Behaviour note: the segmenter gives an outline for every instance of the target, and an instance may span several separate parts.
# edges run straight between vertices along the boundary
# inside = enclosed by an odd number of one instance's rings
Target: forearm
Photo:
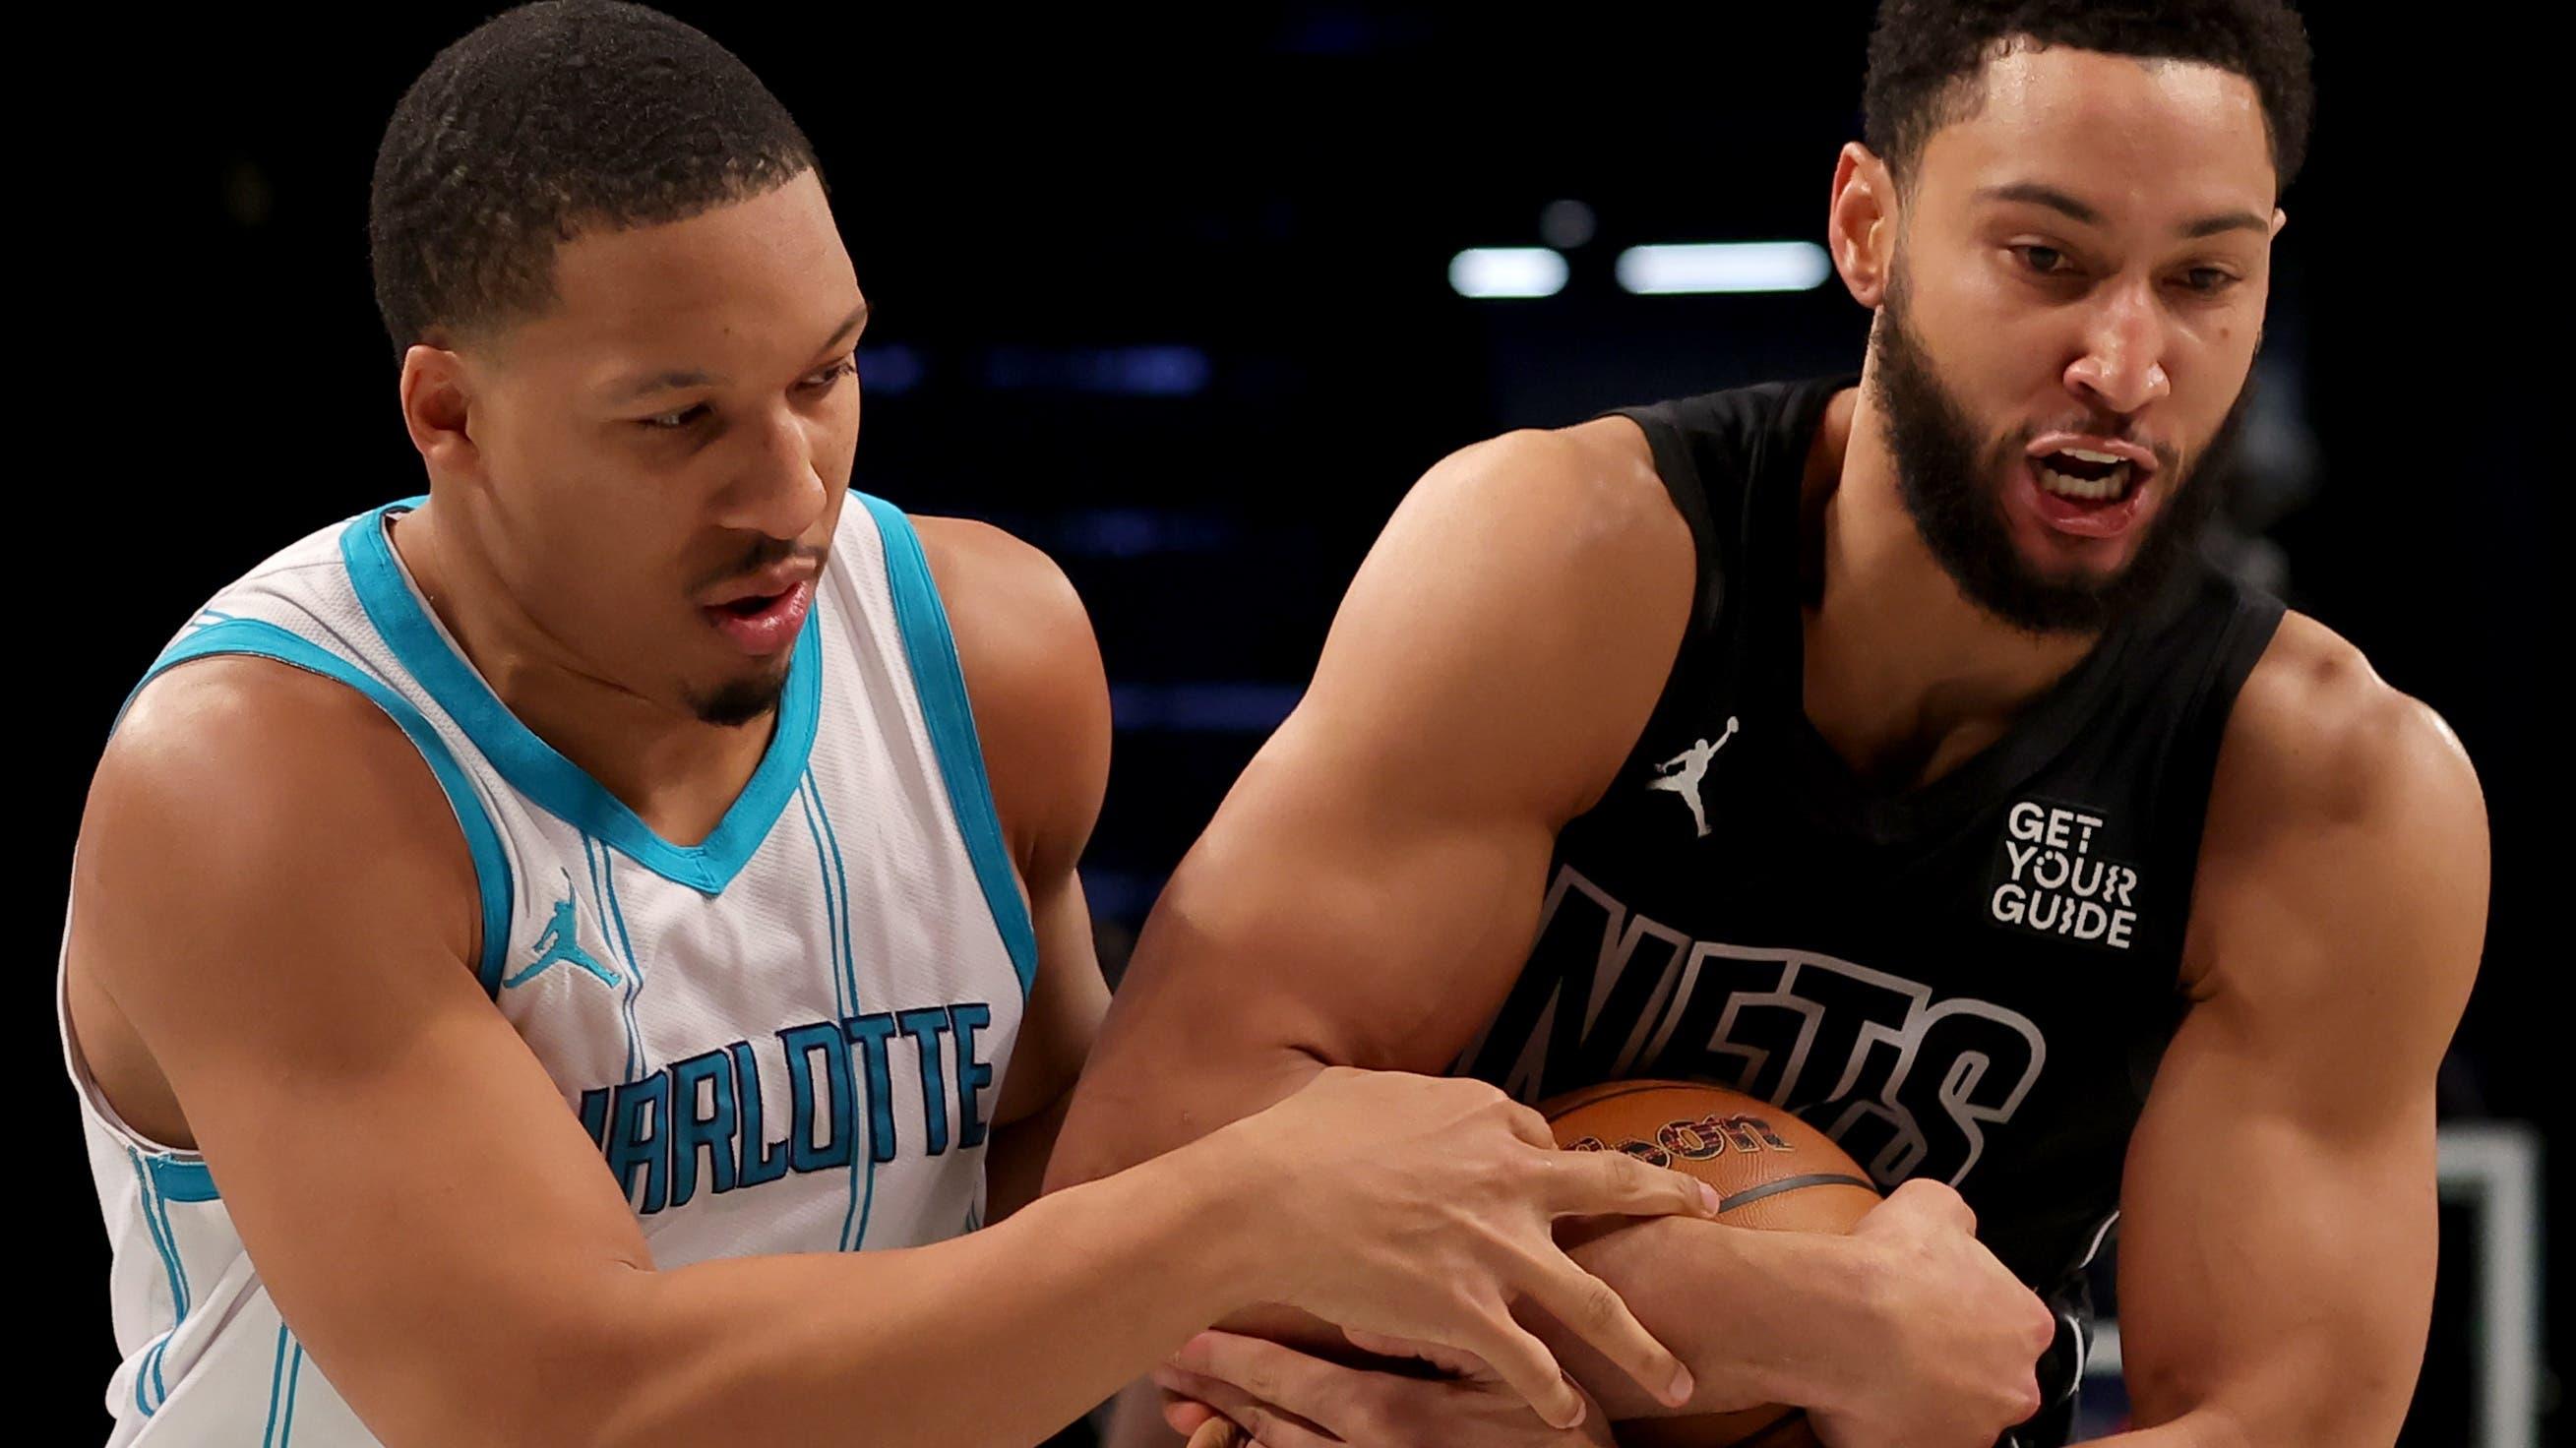
[[[1103,1177],[1184,1146],[1230,1123],[1273,1106],[1306,1085],[1331,1064],[1296,1047],[1272,1046],[1232,1051],[1211,1069],[1164,1050],[1157,1059],[1129,1046],[1114,1020],[1072,1096],[1063,1129],[1044,1171],[1044,1190],[1051,1192]]]
[[[1575,1261],[1617,1289],[1648,1330],[1690,1366],[1696,1387],[1690,1405],[1678,1409],[1659,1402],[1553,1317],[1524,1302],[1515,1313],[1612,1420],[1738,1410],[1773,1401],[1836,1407],[1874,1367],[1852,1359],[1861,1321],[1872,1309],[1858,1246],[1843,1238],[1739,1228],[1670,1217],[1564,1234]],[[1335,1326],[1293,1308],[1264,1304],[1238,1310],[1222,1325],[1226,1331],[1269,1339],[1331,1361],[1363,1365],[1374,1360],[1354,1350]]]
[[[2328,1407],[2338,1390],[2333,1384],[2320,1384],[2310,1412],[2272,1415],[2263,1421],[2223,1404],[2211,1404],[2158,1424],[2083,1442],[2103,1448],[2372,1448],[2395,1444],[2404,1416],[2402,1402],[2394,1413],[2330,1414]]]
[[[1850,1360],[1873,1310],[1863,1253],[1848,1239],[1804,1233],[1770,1232],[1678,1218],[1636,1221],[1603,1232],[1570,1248],[1576,1262],[1617,1290],[1643,1324],[1690,1367],[1696,1386],[1691,1405],[1677,1410],[1658,1403],[1561,1325],[1532,1313],[1528,1323],[1612,1419],[1734,1410],[1774,1401],[1826,1407],[1840,1405],[1868,1366]]]
[[[2221,1365],[2181,1361],[2152,1336],[2162,1324],[2124,1320],[2130,1419],[2138,1428],[2092,1442],[2140,1448],[2387,1448],[2396,1442],[2406,1418],[2423,1352],[2423,1329],[2380,1335],[2350,1330],[2371,1308],[2358,1303],[2332,1304],[2329,1294],[2318,1293],[2318,1320],[2304,1323],[2273,1318],[2263,1340],[2241,1340]],[[2213,1305],[2212,1312],[2255,1316],[2250,1304]]]
[[[728,1259],[644,1277],[630,1296],[600,1419],[570,1436],[607,1444],[852,1440],[882,1443],[1027,1445],[1046,1438],[1258,1290],[1262,1275],[1251,1253],[1243,1190],[1211,1150],[1188,1153],[1039,1201],[990,1229],[929,1247],[849,1255]]]

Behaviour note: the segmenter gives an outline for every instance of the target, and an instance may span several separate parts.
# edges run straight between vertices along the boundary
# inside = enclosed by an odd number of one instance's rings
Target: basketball
[[[1559,1145],[1566,1150],[1617,1150],[1697,1177],[1720,1193],[1722,1223],[1768,1230],[1848,1232],[1881,1198],[1866,1174],[1829,1137],[1779,1107],[1732,1090],[1683,1082],[1625,1081],[1578,1090],[1541,1105]],[[1735,1411],[1622,1422],[1619,1442],[1656,1448],[1811,1448],[1818,1443],[1800,1409],[1766,1406]]]

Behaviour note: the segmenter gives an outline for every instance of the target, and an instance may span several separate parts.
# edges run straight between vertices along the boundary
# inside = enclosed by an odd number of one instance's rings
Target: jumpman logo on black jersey
[[[1713,742],[1704,738],[1696,741],[1691,748],[1656,767],[1657,777],[1649,781],[1648,788],[1678,793],[1689,808],[1697,828],[1697,836],[1704,838],[1711,832],[1700,793],[1700,784],[1717,752],[1729,742],[1738,729],[1738,719],[1730,715],[1720,736]]]

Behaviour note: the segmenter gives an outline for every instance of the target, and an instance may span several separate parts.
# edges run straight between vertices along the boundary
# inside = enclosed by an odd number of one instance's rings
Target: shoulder
[[[241,656],[213,656],[180,665],[145,686],[124,715],[93,776],[78,846],[76,905],[112,901],[112,908],[86,917],[117,920],[117,936],[163,928],[203,932],[218,917],[252,923],[264,915],[334,909],[345,886],[373,915],[416,927],[469,962],[478,944],[474,869],[452,807],[412,741],[374,703],[347,685],[280,662]],[[150,952],[82,952],[112,972],[150,970]]]
[[[452,814],[416,746],[384,710],[351,685],[290,664],[247,655],[213,655],[176,666],[139,690],[105,749],[93,782],[93,805],[135,803],[185,815],[218,812],[240,832],[297,831],[322,818],[348,831],[379,831],[408,826],[407,812],[430,807],[442,818]],[[363,793],[342,793],[342,787],[368,786]]]
[[[2441,996],[2466,991],[2483,933],[2488,867],[2486,815],[2479,783],[2463,745],[2435,711],[2382,681],[2358,649],[2311,618],[2291,613],[2244,684],[2223,735],[2203,840],[2187,967],[2198,977],[2223,968],[2234,985],[2300,1003],[2349,987],[2380,963]],[[2395,998],[2414,998],[2417,989],[2401,986]]]
[[[1607,419],[1556,431],[1516,431],[1461,449],[1430,468],[1396,508],[1343,597],[1307,694],[1264,757],[1269,762],[1314,753],[1379,794],[1454,813],[1561,824],[1594,804],[1644,727],[1680,653],[1697,581],[1693,536],[1660,483],[1642,433],[1625,419]]]
[[[1613,417],[1562,429],[1514,431],[1461,449],[1430,468],[1395,509],[1345,600],[1335,637],[1380,625],[1399,631],[1406,654],[1417,644],[1449,651],[1464,669],[1503,664],[1592,686],[1586,675],[1608,646],[1622,664],[1643,664],[1658,691],[1679,645],[1696,582],[1695,546],[1690,528],[1663,488],[1641,430]]]
[[[1525,551],[1524,563],[1559,568],[1577,576],[1632,567],[1688,575],[1694,564],[1694,546],[1689,526],[1669,497],[1640,426],[1614,416],[1563,428],[1515,430],[1461,449],[1427,471],[1398,512],[1401,520],[1406,512],[1448,514]]]
[[[2475,772],[2459,739],[2433,709],[2381,680],[2359,649],[2312,618],[2289,612],[2237,696],[2225,730],[2212,799],[2213,823],[2295,833],[2327,828],[2435,830],[2474,826],[2483,836],[2484,806]]]
[[[994,526],[965,519],[915,516],[913,520],[950,622],[999,814],[1023,869],[1066,838],[1086,838],[1105,788],[1110,744],[1110,709],[1103,667],[1088,613],[1068,577],[1043,551]]]

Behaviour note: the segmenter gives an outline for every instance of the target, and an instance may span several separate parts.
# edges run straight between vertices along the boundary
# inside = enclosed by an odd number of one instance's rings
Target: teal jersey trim
[[[617,798],[521,723],[449,643],[408,584],[385,531],[387,514],[416,507],[425,500],[414,498],[373,510],[353,521],[341,536],[341,552],[363,609],[402,663],[515,789],[564,822],[611,845],[653,873],[706,894],[720,893],[748,862],[782,814],[808,761],[819,718],[821,657],[816,620],[811,612],[794,645],[774,735],[754,775],[704,843],[683,847],[664,840]]]
[[[949,799],[981,888],[1026,997],[1033,985],[1038,958],[1033,926],[1004,845],[978,737],[949,622],[916,531],[899,508],[867,494],[853,494],[869,511],[879,530],[898,628]]]
[[[136,693],[172,666],[216,654],[269,658],[349,685],[378,706],[401,728],[433,772],[460,824],[476,874],[481,908],[482,946],[477,974],[486,993],[496,995],[508,951],[511,918],[512,874],[496,828],[462,768],[426,717],[402,695],[352,662],[279,625],[260,620],[231,619],[198,629],[165,651],[136,686]],[[211,1177],[203,1185],[211,1197]]]
[[[163,1156],[147,1156],[144,1160],[157,1194],[165,1202],[193,1203],[217,1200],[220,1196],[204,1162]]]

